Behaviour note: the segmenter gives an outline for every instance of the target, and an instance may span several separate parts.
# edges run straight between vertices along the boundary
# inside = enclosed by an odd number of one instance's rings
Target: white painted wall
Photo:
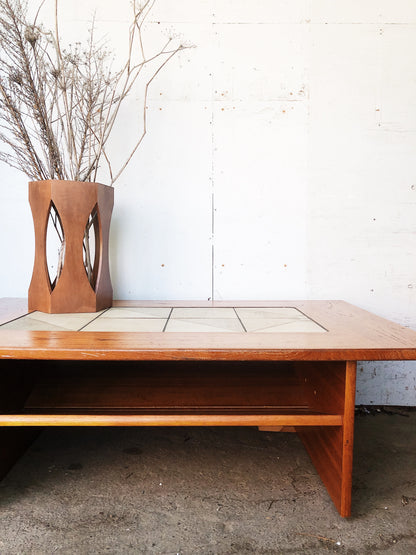
[[[138,155],[116,186],[116,202],[112,224],[111,263],[115,298],[138,299],[315,299],[340,298],[416,330],[416,2],[412,0],[180,0],[157,0],[147,31],[150,42],[162,41],[172,28],[198,47],[182,53],[154,83],[148,103],[149,133]],[[30,279],[33,256],[32,226],[24,176],[3,166],[0,193],[0,259],[4,261],[0,277],[1,296],[25,296]],[[368,363],[360,365],[357,403],[416,405],[416,362],[412,363]],[[107,34],[117,51],[123,52],[129,0],[74,0],[62,3],[62,32],[77,37],[96,8],[99,33]],[[139,111],[133,95],[113,153],[118,156],[129,138],[128,124],[139,121]]]

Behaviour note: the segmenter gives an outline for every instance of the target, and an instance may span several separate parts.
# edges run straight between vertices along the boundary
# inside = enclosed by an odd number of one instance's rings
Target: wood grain
[[[341,301],[162,302],[116,301],[114,306],[291,307],[296,308],[326,329],[326,333],[181,333],[37,332],[0,330],[0,374],[3,378],[1,433],[5,439],[2,447],[7,467],[26,443],[9,432],[13,426],[21,430],[41,426],[173,426],[180,425],[255,426],[265,430],[296,429],[342,517],[351,515],[351,490],[353,450],[354,402],[357,360],[416,360],[416,332],[393,323]],[[0,300],[0,319],[22,313],[22,303]],[[31,384],[30,391],[15,382],[19,375],[9,370],[27,360],[21,384]]]
[[[208,306],[287,306],[296,308],[328,330],[327,333],[171,333],[91,332],[47,332],[0,330],[0,358],[83,360],[276,360],[342,360],[416,360],[416,332],[388,321],[341,301],[307,301],[241,302],[236,303],[230,302],[212,302]],[[129,306],[165,306],[166,303],[135,302],[125,304]],[[191,303],[168,302],[169,306],[187,306]],[[201,306],[207,303],[197,303]]]
[[[354,410],[356,375],[356,362],[345,362],[343,372],[339,365],[332,374],[334,379],[331,379],[331,373],[323,372],[321,377],[316,372],[315,363],[311,373],[311,391],[325,392],[329,395],[332,388],[327,387],[327,380],[332,381],[334,388],[338,389],[336,404],[342,399],[343,424],[341,428],[326,428],[322,427],[310,429],[302,428],[296,430],[310,456],[312,461],[341,516],[346,517],[351,516],[351,500],[353,453],[354,419]],[[316,396],[312,393],[316,399],[316,403],[312,403],[313,408],[325,410],[326,405],[333,403],[320,394]],[[339,381],[341,376],[343,382],[339,388]]]
[[[345,398],[345,404],[343,424],[343,440],[342,463],[341,505],[339,511],[342,516],[350,516],[351,512],[352,473],[353,469],[353,451],[354,429],[356,382],[356,363],[349,361],[346,365]]]
[[[71,362],[47,362],[43,363],[42,368],[33,370],[33,389],[25,404],[27,410],[52,412],[56,409],[63,410],[90,408],[96,410],[163,408],[195,407],[199,409],[217,407],[244,407],[247,411],[252,407],[260,407],[274,411],[274,407],[289,409],[293,407],[307,409],[297,378],[290,363],[210,362],[143,362],[105,363],[79,362],[75,367]]]
[[[114,188],[100,184],[61,180],[44,180],[29,183],[29,200],[33,217],[35,233],[35,257],[32,278],[29,288],[29,309],[51,313],[92,312],[111,306],[112,300],[112,289],[109,270],[108,247],[110,222],[114,199]],[[65,257],[61,275],[53,288],[50,280],[47,263],[47,232],[51,202],[55,206],[61,220],[65,239]],[[91,213],[96,209],[98,213],[98,224],[94,226],[96,242],[95,251],[95,282],[91,285],[88,279],[83,262],[83,244],[85,228]]]
[[[274,415],[266,414],[191,414],[131,414],[127,415],[111,414],[87,414],[83,415],[51,414],[32,414],[0,415],[0,426],[96,426],[256,426],[340,426],[343,418],[339,415],[279,414]]]

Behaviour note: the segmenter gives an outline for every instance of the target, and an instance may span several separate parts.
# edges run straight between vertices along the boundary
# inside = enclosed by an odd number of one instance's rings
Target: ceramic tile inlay
[[[326,333],[325,329],[295,308],[289,307],[179,307],[115,307],[107,310],[95,313],[61,314],[50,314],[39,312],[34,312],[10,322],[0,325],[0,329],[39,331],[85,331],[108,332],[190,332],[281,333]]]
[[[62,331],[77,331],[96,318],[100,316],[103,312],[91,313],[52,314],[35,311],[23,317],[5,324],[1,327],[6,329],[42,331],[49,331],[53,330]]]
[[[240,307],[235,309],[238,315],[242,319],[265,319],[296,318],[309,320],[310,319],[298,310],[299,309],[288,307],[276,307],[254,308],[251,307],[243,308]]]
[[[166,319],[150,318],[98,318],[92,322],[82,330],[86,332],[90,331],[103,332],[162,332],[166,323]]]
[[[243,332],[244,330],[238,319],[224,318],[190,318],[186,319],[170,319],[166,328],[166,332]]]
[[[45,322],[29,317],[31,316],[26,316],[9,322],[4,324],[0,327],[0,331],[4,329],[11,330],[40,331],[70,331],[69,329],[64,327]]]
[[[230,318],[235,320],[237,317],[235,310],[231,307],[209,307],[205,308],[191,307],[185,307],[181,308],[173,308],[171,318],[174,319],[189,319],[187,318],[196,319],[202,318],[211,319],[209,318],[226,319]]]
[[[247,332],[279,333],[325,333],[326,330],[311,320],[307,319],[294,318],[290,319],[262,319],[244,319],[242,320]]]
[[[168,318],[172,308],[154,307],[137,307],[139,308],[131,307],[121,307],[119,308],[111,308],[104,312],[102,318],[159,318]]]

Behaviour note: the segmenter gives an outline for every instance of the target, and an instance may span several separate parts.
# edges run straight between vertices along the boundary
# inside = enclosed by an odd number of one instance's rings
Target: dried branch
[[[0,155],[0,160],[23,171],[32,179],[68,179],[76,181],[94,181],[103,161],[106,165],[110,183],[114,184],[128,165],[147,132],[146,106],[149,86],[164,67],[175,55],[186,47],[182,45],[172,46],[172,38],[159,50],[146,57],[142,31],[144,23],[156,0],[145,0],[140,7],[136,0],[132,4],[132,22],[129,29],[126,61],[119,71],[112,72],[112,56],[105,46],[95,41],[95,17],[92,21],[87,43],[64,46],[60,35],[58,1],[54,5],[54,30],[44,29],[38,21],[45,0],[41,0],[32,23],[27,16],[27,0],[0,0],[0,141],[6,148]],[[114,174],[106,146],[117,124],[121,107],[126,98],[140,83],[143,91],[143,124],[138,137],[126,159]],[[149,78],[141,79],[145,67],[151,69]]]
[[[127,159],[118,172],[114,178],[112,182],[113,183],[118,179],[129,163],[140,145],[145,136],[147,132],[147,106],[148,90],[150,85],[157,75],[176,53],[184,47],[179,47],[173,51],[169,56],[158,68],[154,73],[145,86],[144,100],[143,117],[143,131],[134,147],[130,153]]]
[[[22,171],[34,180],[63,179],[78,181],[95,181],[102,162],[106,165],[110,185],[114,184],[129,164],[147,132],[147,103],[149,87],[159,73],[174,56],[186,47],[170,39],[158,50],[147,56],[145,52],[142,28],[156,0],[145,0],[140,7],[136,0],[132,2],[133,16],[128,35],[128,47],[126,59],[120,70],[112,72],[112,56],[105,46],[95,40],[95,17],[92,21],[87,43],[64,46],[60,35],[58,5],[58,0],[54,0],[54,30],[45,29],[38,21],[45,0],[40,0],[33,22],[29,21],[27,13],[27,0],[0,0],[0,141],[6,150],[0,151],[0,160]],[[142,127],[126,159],[115,174],[107,148],[107,144],[115,129],[123,103],[132,90],[141,86],[143,107]],[[89,231],[97,215],[90,216],[85,229],[83,248],[85,269],[91,284],[94,278],[93,262],[91,256]],[[50,211],[50,217],[60,242],[57,276],[54,283],[58,280],[64,264],[65,242],[59,215]],[[143,77],[147,67],[151,76]]]

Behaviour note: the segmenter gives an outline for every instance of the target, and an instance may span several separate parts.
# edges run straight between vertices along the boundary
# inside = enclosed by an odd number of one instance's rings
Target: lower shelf
[[[187,362],[178,361],[143,363],[80,363],[47,361],[42,363],[23,366],[19,375],[14,367],[10,367],[8,390],[4,389],[4,402],[0,404],[0,426],[245,426],[268,427],[343,427],[343,367],[336,363],[315,368],[315,364],[299,365],[288,362],[235,363]],[[7,402],[7,395],[14,399],[12,403]]]
[[[306,414],[290,414],[222,413],[200,414],[190,411],[181,411],[176,414],[171,411],[164,411],[164,413],[122,414],[26,414],[0,415],[0,426],[300,426],[342,426],[343,420],[342,415]]]

